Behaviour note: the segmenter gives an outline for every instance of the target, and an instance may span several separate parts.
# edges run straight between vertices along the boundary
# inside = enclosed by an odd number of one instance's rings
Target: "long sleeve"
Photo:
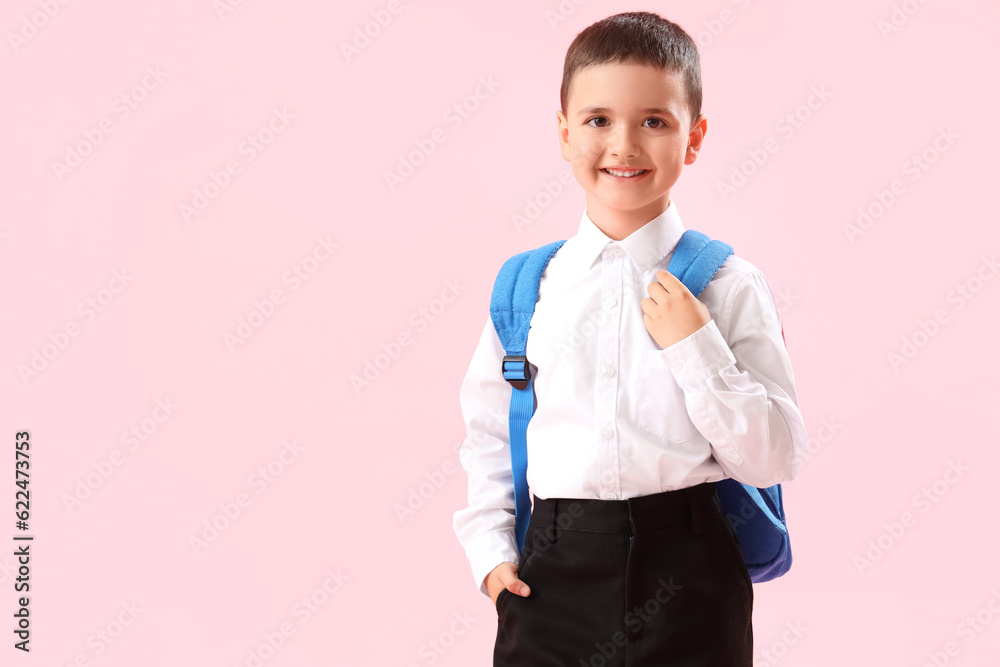
[[[520,558],[514,534],[515,518],[514,487],[511,469],[509,438],[509,409],[512,387],[502,376],[500,369],[504,353],[491,319],[487,317],[487,322],[460,390],[460,401],[467,432],[466,437],[460,449],[460,461],[468,476],[468,506],[454,513],[453,528],[469,559],[474,578],[482,594],[489,595],[484,582],[486,575],[501,562],[508,561],[519,564]]]
[[[755,269],[738,281],[725,300],[719,324],[714,319],[694,333],[659,352],[670,366],[678,385],[683,389],[686,408],[693,423],[709,442],[718,463],[727,475],[743,483],[762,488],[793,479],[797,475],[806,451],[808,436],[795,400],[794,377],[785,346],[776,304],[763,273]],[[728,332],[723,338],[720,326]]]

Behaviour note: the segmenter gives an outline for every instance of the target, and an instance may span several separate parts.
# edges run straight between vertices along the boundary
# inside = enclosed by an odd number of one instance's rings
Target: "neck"
[[[663,213],[670,206],[670,200],[668,196],[637,209],[623,210],[609,207],[601,202],[587,202],[587,215],[604,234],[613,240],[619,241],[627,237],[650,221]]]

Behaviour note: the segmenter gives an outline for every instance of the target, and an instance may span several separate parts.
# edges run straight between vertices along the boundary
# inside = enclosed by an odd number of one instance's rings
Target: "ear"
[[[688,142],[688,148],[685,157],[685,164],[688,165],[694,163],[698,154],[701,149],[707,129],[707,119],[704,114],[701,114],[692,125],[689,133]]]
[[[568,121],[560,108],[556,112],[558,125],[557,130],[561,153],[564,160],[571,161],[571,155],[569,139],[569,134]]]

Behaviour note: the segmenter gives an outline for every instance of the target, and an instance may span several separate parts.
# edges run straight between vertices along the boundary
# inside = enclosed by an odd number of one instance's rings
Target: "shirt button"
[[[603,498],[607,500],[611,500],[615,499],[615,496],[614,492],[610,491],[605,491],[603,494]]]
[[[603,371],[604,375],[609,377],[613,375],[614,373],[614,368],[610,365],[605,365],[603,369]]]
[[[615,257],[621,257],[624,255],[624,251],[622,247],[620,246],[616,245],[614,246],[613,247],[613,253]]]
[[[613,430],[609,427],[604,427],[601,431],[602,438],[607,439],[611,439],[613,435]]]

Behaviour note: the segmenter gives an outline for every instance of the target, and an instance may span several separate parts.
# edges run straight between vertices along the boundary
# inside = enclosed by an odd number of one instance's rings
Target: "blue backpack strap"
[[[733,247],[719,240],[712,240],[706,235],[690,228],[684,232],[676,245],[667,270],[676,277],[691,291],[694,296],[698,297],[714,276],[724,262],[733,252]]]
[[[752,581],[756,583],[770,580],[787,573],[792,561],[790,543],[783,508],[780,484],[762,489],[746,485],[729,477],[717,482],[717,490],[723,510],[733,527]],[[667,270],[678,278],[697,298],[733,250],[730,245],[689,229],[684,232],[675,249]]]
[[[560,240],[535,249],[516,254],[503,264],[495,282],[491,298],[490,312],[493,323],[505,352],[501,370],[504,378],[513,386],[509,413],[509,434],[515,501],[515,535],[519,551],[523,550],[531,509],[530,496],[526,478],[527,464],[526,430],[535,408],[533,382],[526,354],[527,337],[538,296],[540,278],[550,259],[566,240]]]

